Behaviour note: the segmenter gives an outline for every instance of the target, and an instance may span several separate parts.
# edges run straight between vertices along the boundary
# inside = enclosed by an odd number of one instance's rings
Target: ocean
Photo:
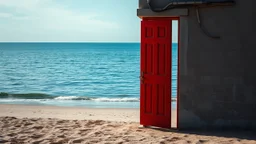
[[[17,104],[40,105],[65,106],[73,106],[99,108],[139,108],[140,83],[139,79],[140,71],[140,43],[0,43],[0,104]],[[172,69],[172,96],[176,98],[177,92],[177,44],[173,44],[172,55],[173,62]]]

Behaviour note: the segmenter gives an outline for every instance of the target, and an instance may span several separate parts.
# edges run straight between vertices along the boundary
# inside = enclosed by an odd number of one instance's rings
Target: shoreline
[[[97,107],[93,107],[79,106],[80,105],[76,106],[70,106],[54,105],[50,105],[44,104],[46,105],[40,104],[42,105],[32,104],[8,104],[0,103],[0,107],[3,106],[24,106],[39,107],[47,107],[51,108],[49,107],[56,108],[64,108],[73,109],[71,108],[78,109],[125,109],[123,110],[138,109],[139,111],[139,108],[132,108],[134,107],[128,108],[124,108],[122,107],[118,108],[120,107],[116,108],[107,108]]]
[[[8,116],[20,118],[53,118],[69,120],[100,120],[113,121],[134,122],[139,122],[139,109],[137,108],[98,108],[76,107],[54,106],[42,105],[44,106],[38,105],[31,105],[9,104],[0,104],[0,117]]]

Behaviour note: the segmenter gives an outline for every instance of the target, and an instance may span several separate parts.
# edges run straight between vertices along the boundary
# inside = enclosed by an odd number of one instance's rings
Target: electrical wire
[[[213,1],[209,0],[200,0],[202,1],[196,0],[182,0],[184,1],[176,0],[170,0],[172,1],[167,4],[167,5],[162,8],[153,8],[151,4],[151,0],[146,0],[149,7],[152,11],[157,12],[162,12],[167,10],[170,9],[178,8],[183,7],[189,7],[197,5],[195,6],[197,6],[201,4],[201,5],[203,4],[209,7],[212,6],[217,5],[222,6],[226,6],[230,5],[235,4],[235,1],[233,0],[217,0]]]
[[[180,1],[176,0],[173,0],[164,7],[162,8],[153,8],[151,5],[151,0],[147,0],[147,3],[150,9],[154,12],[162,12],[170,9],[179,8],[186,8],[197,5],[201,4],[205,4],[209,6],[213,6],[211,5],[214,4],[217,2],[201,1],[201,2],[197,0],[193,0],[193,2],[189,1],[191,2],[186,1],[179,5]],[[197,6],[196,8],[197,20],[200,28],[205,35],[211,38],[216,39],[220,39],[220,36],[214,36],[209,33],[205,28],[201,22],[200,18],[199,7]],[[220,1],[216,3],[224,4],[229,3],[233,4],[235,3],[234,1],[226,0],[218,0]],[[176,3],[174,2],[176,1]]]
[[[162,8],[153,8],[151,5],[151,0],[147,0],[147,3],[150,9],[154,12],[161,12],[165,11],[169,9],[179,8],[191,6],[187,4],[177,5],[179,4],[174,4],[174,0],[171,0],[173,1],[167,4],[167,5]]]
[[[220,36],[215,36],[210,34],[203,26],[200,19],[200,14],[199,9],[197,6],[196,9],[197,20],[200,28],[205,35],[213,39],[220,39]]]

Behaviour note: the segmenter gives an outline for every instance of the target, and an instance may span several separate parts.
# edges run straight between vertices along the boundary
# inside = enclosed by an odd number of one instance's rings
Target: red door
[[[171,128],[171,68],[172,64],[171,59],[171,55],[172,44],[171,46],[172,38],[172,20],[164,20],[156,19],[154,20],[142,20],[141,25],[141,74],[140,81],[141,79],[140,90],[140,123],[145,126],[155,126],[165,128]]]

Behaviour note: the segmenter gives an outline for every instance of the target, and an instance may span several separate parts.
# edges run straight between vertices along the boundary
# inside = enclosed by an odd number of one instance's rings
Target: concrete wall
[[[197,23],[196,13],[194,8],[189,8],[189,12],[188,16],[181,16],[181,33],[180,62],[180,80],[179,89],[180,93],[179,102],[179,129],[204,128],[252,128],[256,129],[256,66],[256,37],[255,33],[256,19],[256,0],[236,0],[236,5],[231,7],[222,7],[206,8],[200,9],[201,15],[201,20],[208,31],[213,34],[221,36],[220,40],[211,39],[203,34]],[[165,5],[170,0],[165,0],[161,1],[153,0],[156,7]],[[139,8],[147,8],[146,0],[139,0]]]

